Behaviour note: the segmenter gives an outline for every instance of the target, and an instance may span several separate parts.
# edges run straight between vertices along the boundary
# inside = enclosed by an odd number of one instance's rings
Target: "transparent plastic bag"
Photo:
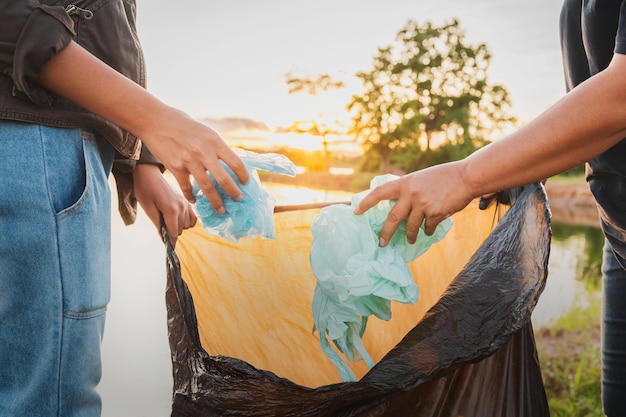
[[[224,204],[225,213],[220,215],[213,208],[195,181],[192,190],[196,200],[195,207],[196,213],[206,231],[219,235],[228,240],[236,243],[241,238],[249,238],[261,235],[265,238],[275,238],[274,230],[273,213],[275,202],[274,197],[262,187],[259,177],[256,171],[261,170],[291,176],[296,176],[296,166],[284,155],[273,153],[260,154],[255,152],[237,149],[238,153],[245,165],[250,175],[250,182],[245,185],[241,184],[230,168],[226,164],[222,163],[225,168],[241,189],[244,195],[242,200],[238,201],[233,200],[217,183],[213,177],[209,174]]]
[[[417,302],[419,291],[407,264],[426,251],[432,244],[441,240],[451,228],[453,220],[447,219],[440,223],[434,234],[428,237],[421,226],[415,244],[409,244],[405,234],[405,221],[403,221],[387,246],[381,248],[378,243],[378,235],[394,202],[382,201],[362,215],[354,215],[353,210],[369,191],[367,190],[353,196],[350,205],[332,205],[323,209],[312,224],[313,242],[310,254],[311,266],[317,282],[312,305],[316,329],[319,334],[321,348],[335,365],[344,381],[355,381],[355,375],[337,352],[330,346],[329,339],[349,361],[364,360],[370,368],[375,365],[361,341],[365,331],[368,317],[372,315],[384,320],[391,320],[391,301],[409,304]],[[371,189],[399,177],[392,175],[374,177],[370,185]]]

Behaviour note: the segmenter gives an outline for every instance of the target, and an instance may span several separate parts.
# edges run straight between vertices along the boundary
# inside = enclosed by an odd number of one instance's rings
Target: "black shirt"
[[[561,39],[566,83],[568,91],[588,78],[607,68],[614,53],[626,54],[626,2],[621,0],[565,0],[561,15]],[[626,268],[626,138],[587,163],[587,179],[598,205],[602,228],[613,250],[622,266]]]

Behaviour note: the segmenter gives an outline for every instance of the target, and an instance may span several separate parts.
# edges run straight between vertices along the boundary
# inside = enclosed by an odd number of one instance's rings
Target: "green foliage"
[[[603,417],[601,410],[601,356],[598,344],[599,338],[599,327],[589,323],[591,316],[593,320],[600,320],[597,315],[584,312],[585,321],[578,318],[573,319],[570,324],[578,329],[565,329],[556,324],[552,326],[552,336],[556,340],[551,343],[552,347],[548,349],[542,345],[542,340],[545,336],[538,339],[537,343],[543,378],[550,411],[552,417]],[[587,327],[579,328],[584,322]]]
[[[601,378],[600,355],[597,349],[590,348],[581,355],[573,359],[563,354],[561,358],[547,366],[543,367],[543,371],[551,416],[556,417],[602,417],[601,404],[600,382]]]
[[[420,167],[458,155],[465,156],[467,152],[481,146],[495,133],[509,126],[515,119],[509,115],[510,105],[507,91],[503,86],[490,84],[487,75],[491,56],[485,44],[473,45],[466,43],[464,32],[456,19],[442,26],[436,26],[429,22],[423,25],[410,21],[398,32],[396,44],[379,48],[371,71],[358,73],[364,92],[353,96],[348,106],[353,122],[352,130],[363,142],[366,152],[373,152],[379,156],[381,171],[388,171],[396,153],[411,153],[416,161],[408,165]],[[459,146],[459,151],[446,150],[447,156],[434,157],[430,155],[433,151],[446,145]]]
[[[570,171],[556,175],[557,176],[550,177],[549,182],[558,182],[574,184],[582,184],[586,183],[584,171],[584,166],[579,167],[581,168],[576,168]]]
[[[583,164],[579,165],[579,166],[569,170],[559,175],[562,177],[566,177],[575,178],[583,177],[584,179],[585,173],[585,166],[586,165]]]
[[[362,162],[359,171],[362,172],[368,172],[372,173],[381,171],[380,166],[380,155],[377,153],[370,150],[365,152],[362,158]]]
[[[590,284],[585,298],[588,302],[575,306],[547,328],[537,331],[537,348],[551,416],[556,417],[602,417],[601,404],[601,357],[599,344],[600,340],[600,318],[601,302],[598,285]],[[584,277],[587,283],[598,281],[591,277]],[[599,270],[595,272],[596,276],[600,274]]]

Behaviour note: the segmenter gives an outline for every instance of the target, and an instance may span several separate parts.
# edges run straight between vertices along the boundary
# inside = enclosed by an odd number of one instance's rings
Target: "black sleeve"
[[[622,2],[620,10],[619,24],[616,38],[615,53],[622,54],[626,54],[626,2]]]

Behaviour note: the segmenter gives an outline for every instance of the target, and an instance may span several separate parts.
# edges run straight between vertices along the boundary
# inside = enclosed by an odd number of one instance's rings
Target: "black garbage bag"
[[[551,235],[549,224],[550,214],[543,185],[535,184],[525,187],[505,216],[452,282],[440,299],[402,340],[359,381],[339,383],[313,388],[301,386],[270,372],[258,369],[239,359],[225,356],[211,356],[201,347],[193,301],[182,278],[177,257],[165,232],[163,236],[167,246],[168,271],[166,297],[174,379],[172,417],[211,416],[322,416],[345,417],[349,416],[486,417],[535,417],[550,416],[531,324],[531,313],[545,285]]]

